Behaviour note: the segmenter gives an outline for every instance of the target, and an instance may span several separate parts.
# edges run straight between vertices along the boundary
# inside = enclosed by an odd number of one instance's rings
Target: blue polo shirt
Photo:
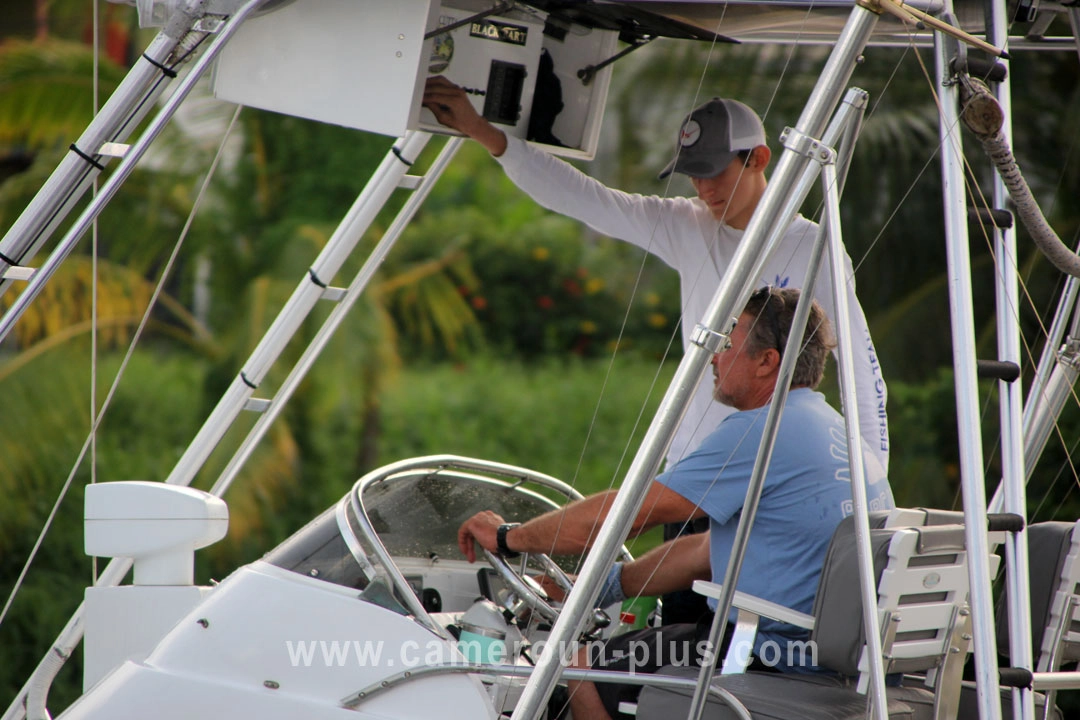
[[[805,387],[789,392],[750,539],[736,589],[807,614],[812,612],[814,597],[828,544],[839,521],[853,511],[844,418],[827,403],[823,395]],[[727,566],[768,411],[769,405],[729,415],[697,449],[656,480],[700,507],[710,518],[712,578],[722,583]],[[772,640],[782,651],[778,669],[795,671],[812,669],[786,664],[788,642],[808,639],[807,630],[763,618],[754,647],[754,654],[767,660],[777,654],[777,648],[765,646]],[[891,489],[881,464],[864,446],[868,504],[871,510],[894,508]]]

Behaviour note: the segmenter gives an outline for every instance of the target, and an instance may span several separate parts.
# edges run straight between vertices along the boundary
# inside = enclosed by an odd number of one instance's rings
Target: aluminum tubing
[[[132,146],[118,168],[101,189],[99,193],[79,217],[4,316],[0,320],[0,343],[6,337],[18,320],[73,249],[92,223],[116,193],[153,141],[159,135],[178,108],[245,18],[268,0],[249,0],[220,31],[214,42],[199,59],[147,128],[137,143]]]
[[[1010,666],[1034,671],[1031,624],[1028,545],[1026,532],[1007,533],[1004,547],[1009,620],[1009,648]],[[1002,461],[1002,498],[1005,512],[1027,517],[1022,383],[998,381]],[[995,230],[994,239],[998,352],[998,360],[1021,364],[1021,343],[1019,325],[1020,298],[1016,230],[1014,226]],[[1004,0],[987,0],[987,40],[1002,48],[1008,37],[1008,22]],[[1011,146],[1012,140],[1010,75],[1006,72],[1006,77],[993,86],[993,92],[1002,110],[1003,124],[1000,132]],[[1035,720],[1034,694],[1031,688],[1012,688],[1013,718]],[[994,208],[1006,208],[1010,196],[1001,174],[996,173],[993,182]],[[1007,69],[1009,60],[1000,59]]]
[[[73,152],[66,155],[0,242],[0,253],[20,264],[30,260],[48,239],[101,171]],[[104,142],[122,142],[149,111],[166,85],[161,69],[149,60],[164,64],[180,40],[160,32],[74,145],[90,155],[95,155]],[[0,279],[0,297],[4,294],[12,281]],[[11,265],[0,259],[0,273]]]
[[[1032,422],[1025,427],[1024,442],[1024,457],[1029,476],[1056,426],[1056,419],[1071,396],[1080,371],[1075,363],[1062,361],[1058,361],[1037,397],[1028,397],[1029,407],[1034,407],[1037,412],[1033,413]]]
[[[852,360],[854,352],[850,329],[850,311],[846,289],[846,272],[840,226],[838,175],[835,166],[827,165],[823,169],[823,182],[826,204],[830,264],[836,312],[836,336],[838,345],[841,398],[846,428],[857,547],[860,573],[860,592],[862,596],[864,632],[870,669],[870,680],[873,715],[878,720],[888,720],[888,713],[881,640],[878,625],[876,574],[873,565],[863,453],[854,450],[862,447],[857,401],[855,395],[856,380]]]
[[[600,585],[641,504],[694,389],[704,373],[713,353],[692,343],[684,357],[632,464],[579,577],[576,591],[570,595],[538,661],[531,681],[525,688],[512,716],[512,720],[537,717],[544,709],[565,662],[569,660],[570,648],[600,589]],[[783,154],[777,170],[742,239],[702,323],[709,329],[730,329],[731,316],[748,298],[754,281],[749,274],[765,247],[770,227],[783,207],[788,192],[798,181],[808,159],[789,151]],[[799,121],[799,131],[815,137],[820,136],[878,19],[874,12],[855,6]]]
[[[954,43],[935,33],[935,58],[937,85],[942,97],[939,132],[942,144],[941,156],[951,320],[964,513],[967,546],[976,669],[977,696],[982,720],[1000,720],[1001,714],[988,542],[985,527],[986,509],[978,391],[975,367],[976,347],[974,333],[974,318],[959,113],[959,93],[956,85],[946,85]]]
[[[197,473],[288,343],[322,295],[323,288],[305,278],[291,296],[246,362],[243,368],[205,422],[166,480],[169,484],[189,485]],[[407,170],[407,166],[393,153],[388,153],[319,255],[310,271],[326,282],[336,274]],[[398,149],[403,157],[414,159],[430,139],[430,134],[415,131],[407,134]]]
[[[1023,425],[1025,438],[1029,435],[1031,426],[1038,421],[1036,414],[1039,410],[1042,396],[1049,383],[1049,377],[1060,362],[1058,351],[1066,332],[1066,326],[1070,313],[1075,313],[1080,283],[1077,279],[1069,276],[1059,299],[1034,378],[1029,389],[1029,397],[1024,409]],[[1025,466],[1029,473],[1042,448],[1041,444],[1033,455],[1029,450],[1025,452]],[[1073,323],[1073,330],[1069,335],[1076,336],[1076,324],[1080,316],[1075,316]]]

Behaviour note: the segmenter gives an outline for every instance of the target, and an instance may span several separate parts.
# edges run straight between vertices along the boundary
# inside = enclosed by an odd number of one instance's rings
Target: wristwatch
[[[507,533],[512,529],[518,527],[521,523],[504,523],[498,527],[496,534],[496,543],[499,554],[508,559],[514,559],[521,554],[510,549],[507,544]]]

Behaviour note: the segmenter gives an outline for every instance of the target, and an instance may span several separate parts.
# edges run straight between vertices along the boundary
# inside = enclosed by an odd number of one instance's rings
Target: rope
[[[1055,267],[1071,276],[1080,277],[1080,258],[1063,243],[1047,221],[1031,192],[1017,164],[1007,140],[999,130],[991,136],[979,136],[980,142],[997,169],[1015,205],[1017,213],[1039,248]]]
[[[1063,243],[1047,221],[1020,170],[1007,139],[1002,131],[1004,115],[1000,106],[985,84],[977,79],[961,75],[961,92],[964,108],[961,116],[966,126],[974,133],[997,170],[1015,206],[1017,215],[1023,223],[1038,248],[1057,269],[1073,277],[1080,277],[1080,257]]]

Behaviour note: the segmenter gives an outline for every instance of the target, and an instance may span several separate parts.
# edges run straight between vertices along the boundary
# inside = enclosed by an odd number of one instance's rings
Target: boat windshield
[[[287,570],[336,584],[361,590],[366,588],[371,579],[369,573],[350,550],[346,538],[342,533],[337,517],[339,504],[326,511],[265,556],[264,561]]]
[[[380,560],[380,543],[387,558],[463,559],[457,545],[457,531],[461,524],[476,512],[487,509],[514,520],[529,519],[557,507],[553,501],[518,484],[452,471],[424,469],[383,476],[367,484],[361,482],[341,501],[314,520],[264,557],[265,561],[287,570],[368,593],[398,585]],[[363,509],[366,521],[359,520],[356,513],[358,507]]]
[[[520,486],[458,473],[426,472],[392,476],[357,490],[373,529],[391,556],[401,557],[463,559],[457,544],[457,531],[461,524],[480,510],[491,510],[505,518],[521,522],[557,507],[552,501]]]

